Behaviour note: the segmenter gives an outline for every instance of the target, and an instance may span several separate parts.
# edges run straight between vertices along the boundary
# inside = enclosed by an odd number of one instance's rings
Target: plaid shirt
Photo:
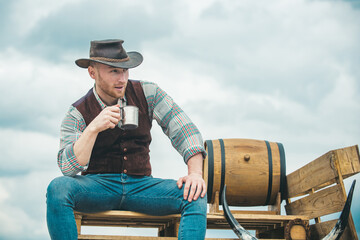
[[[183,157],[185,163],[193,156],[198,153],[206,154],[203,144],[203,139],[198,129],[190,119],[178,105],[173,100],[169,95],[154,83],[141,81],[142,86],[148,105],[150,119],[155,119],[170,140],[173,146]],[[60,148],[57,158],[58,165],[63,174],[69,176],[73,176],[82,171],[86,170],[87,166],[81,166],[78,161],[74,153],[74,144],[79,138],[86,127],[86,124],[82,115],[75,107],[71,106],[70,107],[61,125]],[[93,92],[102,109],[106,107],[106,105],[99,97],[94,88],[93,87]],[[126,101],[119,100],[119,106],[126,105]]]

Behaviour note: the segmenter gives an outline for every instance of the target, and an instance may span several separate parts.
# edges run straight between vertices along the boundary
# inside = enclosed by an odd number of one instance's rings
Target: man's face
[[[95,81],[96,92],[103,101],[108,105],[112,105],[116,104],[118,99],[123,97],[125,94],[125,90],[128,82],[129,72],[127,69],[117,68],[102,64],[97,63],[88,67],[89,74]]]

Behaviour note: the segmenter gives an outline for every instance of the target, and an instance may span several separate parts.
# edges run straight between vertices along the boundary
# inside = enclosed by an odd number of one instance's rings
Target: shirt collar
[[[101,107],[101,109],[103,109],[107,106],[101,99],[98,95],[95,89],[95,84],[93,88],[93,92],[94,94],[96,99]],[[119,103],[120,107],[122,107],[126,106],[126,97],[124,96],[123,98],[119,98],[118,101],[118,105]]]

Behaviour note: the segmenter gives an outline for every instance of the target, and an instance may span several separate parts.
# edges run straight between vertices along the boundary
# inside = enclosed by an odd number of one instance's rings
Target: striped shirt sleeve
[[[186,163],[193,156],[198,153],[202,153],[205,158],[206,153],[203,144],[203,140],[201,134],[196,126],[179,106],[174,102],[172,98],[155,83],[142,81],[142,86],[144,90],[144,93],[148,103],[150,119],[155,119],[170,140],[173,146],[181,155]]]
[[[65,176],[73,176],[82,171],[86,170],[86,166],[81,166],[78,161],[74,153],[74,144],[79,138],[84,130],[86,126],[85,122],[82,117],[80,113],[75,107],[71,106],[64,119],[61,125],[60,138],[60,147],[57,158],[57,162],[60,169]]]

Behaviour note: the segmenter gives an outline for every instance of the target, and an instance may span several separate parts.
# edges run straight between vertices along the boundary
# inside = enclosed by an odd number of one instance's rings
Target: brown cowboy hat
[[[91,61],[96,62],[115,67],[119,68],[123,68],[127,69],[136,67],[142,63],[143,59],[142,55],[137,52],[126,52],[122,45],[123,40],[115,39],[109,39],[111,40],[91,41],[90,52],[90,58],[84,58],[76,60],[75,62],[79,67],[84,68],[88,68]]]

